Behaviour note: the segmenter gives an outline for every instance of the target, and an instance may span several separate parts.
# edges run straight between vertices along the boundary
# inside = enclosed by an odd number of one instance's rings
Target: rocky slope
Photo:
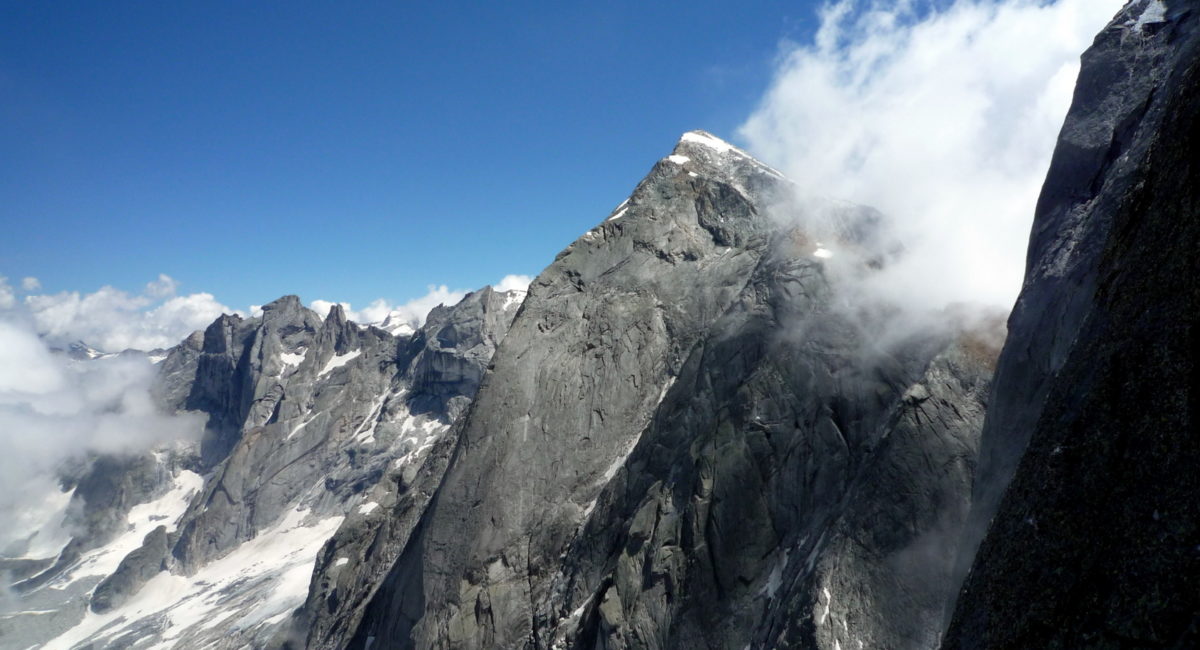
[[[968,329],[950,317],[918,333],[891,332],[892,306],[846,305],[837,285],[877,270],[895,251],[874,239],[877,213],[854,206],[816,202],[798,207],[790,184],[777,173],[707,133],[689,132],[612,215],[565,250],[535,281],[467,414],[414,477],[399,480],[388,528],[349,548],[384,580],[371,590],[330,572],[342,552],[327,548],[309,607],[308,647],[529,648],[929,647],[937,638],[952,562],[941,550],[959,534],[968,506],[977,443],[998,337],[985,326]]]
[[[1093,647],[1098,648],[1192,648],[1200,645],[1200,523],[1195,506],[1200,494],[1196,404],[1200,402],[1200,284],[1198,188],[1200,184],[1200,4],[1190,0],[1140,0],[1128,4],[1085,55],[1074,102],[1058,144],[1036,215],[1026,279],[995,378],[995,395],[984,432],[972,531],[963,555],[967,559],[986,528],[943,648]]]
[[[265,647],[274,638],[288,638],[291,612],[304,602],[317,553],[342,524],[357,526],[377,507],[378,484],[398,470],[419,463],[472,399],[492,352],[503,337],[523,295],[483,289],[454,306],[436,308],[419,331],[401,336],[348,322],[339,306],[323,319],[290,296],[265,306],[259,318],[223,317],[174,348],[159,365],[158,396],[165,409],[201,414],[206,424],[198,446],[183,445],[137,458],[98,457],[76,470],[67,470],[62,519],[75,535],[55,560],[17,564],[22,610],[0,616],[0,643],[3,647],[94,648],[153,647]]]

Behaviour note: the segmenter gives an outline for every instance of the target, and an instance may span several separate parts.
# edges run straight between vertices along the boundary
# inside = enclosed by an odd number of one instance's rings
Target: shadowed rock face
[[[967,511],[978,436],[996,348],[951,320],[918,334],[883,336],[891,315],[884,306],[864,317],[845,310],[816,240],[846,255],[855,273],[869,273],[887,251],[870,250],[874,211],[838,205],[835,232],[806,231],[804,214],[789,214],[791,185],[775,172],[706,133],[688,133],[612,216],[565,250],[537,280],[492,363],[466,416],[430,457],[430,472],[398,485],[421,496],[396,500],[397,531],[372,543],[393,558],[350,635],[310,634],[309,647],[529,648],[928,647],[936,640],[953,560],[944,551],[958,536]]]
[[[1156,2],[1130,2],[1084,56],[1079,85],[1038,207],[1025,285],[1010,322],[1010,336],[999,361],[994,398],[984,432],[972,531],[988,528],[958,602],[943,648],[1193,648],[1200,645],[1200,523],[1195,505],[1200,497],[1200,439],[1196,434],[1200,384],[1200,294],[1198,245],[1200,241],[1200,165],[1200,6],[1194,1],[1168,0],[1161,15]],[[968,536],[964,557],[968,559],[980,534]]]

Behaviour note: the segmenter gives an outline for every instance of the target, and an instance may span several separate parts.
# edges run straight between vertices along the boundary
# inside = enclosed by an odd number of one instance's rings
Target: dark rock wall
[[[996,513],[959,599],[943,648],[1192,648],[1200,646],[1200,484],[1200,438],[1197,429],[1200,388],[1200,257],[1196,253],[1200,240],[1200,44],[1197,2],[1168,1],[1167,20],[1137,29],[1131,24],[1149,3],[1132,2],[1086,54],[1078,93],[1061,138],[1034,227],[1029,273],[996,378],[996,398],[984,434],[981,474],[1016,472],[1008,489],[976,506]],[[1045,272],[1065,247],[1088,281],[1076,284]],[[1087,151],[1078,142],[1097,143]],[[1037,315],[1059,313],[1050,321]]]

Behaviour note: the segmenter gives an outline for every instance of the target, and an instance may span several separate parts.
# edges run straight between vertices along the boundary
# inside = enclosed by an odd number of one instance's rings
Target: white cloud
[[[108,286],[88,295],[75,292],[26,296],[23,301],[37,333],[54,345],[62,345],[79,340],[104,351],[115,352],[131,348],[145,350],[173,346],[193,331],[204,328],[223,313],[235,313],[208,293],[196,293],[176,297],[178,283],[167,275],[160,275],[158,279],[147,284],[144,294],[136,295]],[[0,308],[3,308],[3,287],[0,285]]]
[[[36,291],[41,289],[41,282],[35,277],[26,277],[22,279],[21,285],[23,290],[27,292]]]
[[[427,294],[402,304],[394,304],[382,298],[375,300],[362,310],[357,311],[353,309],[350,303],[342,302],[336,303],[324,300],[315,300],[310,303],[310,307],[325,319],[334,304],[341,305],[348,319],[358,323],[381,323],[390,318],[392,323],[406,322],[415,329],[421,326],[430,311],[439,305],[455,305],[469,292],[465,290],[450,290],[447,285],[429,285]]]
[[[309,306],[324,319],[335,304],[341,305],[348,319],[361,324],[389,322],[391,324],[406,323],[415,329],[421,326],[431,310],[439,305],[451,306],[462,300],[470,291],[459,289],[452,290],[446,285],[430,285],[425,295],[401,304],[394,304],[383,298],[376,299],[361,310],[354,310],[350,303],[340,302],[336,303],[320,299],[312,301]],[[525,290],[532,281],[531,276],[512,274],[504,276],[494,287],[498,291]]]
[[[75,292],[29,296],[17,301],[6,279],[0,277],[0,448],[6,453],[0,454],[0,550],[52,555],[66,539],[41,540],[35,548],[22,549],[23,540],[58,515],[52,496],[57,494],[57,473],[65,463],[78,461],[93,453],[135,453],[180,440],[195,440],[204,426],[199,416],[159,414],[149,391],[156,371],[147,359],[131,355],[78,362],[49,348],[79,339],[111,352],[131,347],[146,349],[173,345],[192,331],[205,326],[226,309],[205,293],[171,297],[178,284],[162,275],[141,295],[132,295],[108,286],[88,295]],[[25,279],[21,287],[27,291],[38,284]]]
[[[34,333],[28,331],[14,323],[0,321],[0,396],[18,391],[37,394],[52,392],[59,389],[64,383],[64,379],[56,364],[52,363],[52,356]]]
[[[158,299],[165,298],[175,295],[179,285],[177,281],[170,277],[164,274],[159,274],[158,278],[154,281],[147,283],[145,290],[145,294],[150,297]]]
[[[81,362],[53,353],[32,328],[33,321],[13,309],[0,314],[0,447],[6,452],[0,455],[0,548],[22,553],[22,548],[8,548],[50,521],[36,521],[43,515],[49,517],[54,511],[40,508],[49,495],[57,494],[56,473],[65,462],[82,459],[89,453],[122,453],[146,450],[161,444],[198,437],[204,423],[195,416],[171,416],[158,413],[148,390],[155,370],[145,358],[121,357]],[[39,551],[51,555],[58,549],[44,548]]]
[[[813,44],[788,46],[780,59],[771,88],[739,132],[752,151],[796,180],[809,196],[829,196],[876,207],[889,216],[908,253],[873,287],[892,297],[934,308],[962,300],[1010,307],[1020,287],[1033,209],[1072,93],[1080,54],[1123,4],[1123,0],[955,0],[940,10],[909,0],[864,4],[843,1],[825,5]]]
[[[495,290],[502,292],[517,290],[523,291],[528,289],[529,284],[532,282],[533,278],[526,275],[520,275],[510,274],[501,279],[501,281],[495,285]]]
[[[340,305],[347,314],[348,318],[351,311],[350,303],[342,302],[332,302],[318,299],[311,302],[309,306],[323,318],[327,318],[329,313],[334,305]],[[355,320],[353,317],[351,320]]]
[[[0,310],[5,310],[12,309],[16,302],[15,295],[11,287],[8,283],[6,277],[0,275]]]

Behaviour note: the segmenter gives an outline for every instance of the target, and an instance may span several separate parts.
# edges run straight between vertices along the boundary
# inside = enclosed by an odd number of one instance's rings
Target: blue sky
[[[42,3],[7,1],[0,5],[0,140],[0,276],[40,278],[43,291],[93,291],[103,284],[134,291],[163,272],[181,282],[180,292],[211,291],[222,303],[240,308],[288,293],[362,305],[381,296],[398,302],[423,294],[430,283],[472,289],[512,273],[535,275],[564,247],[606,215],[684,131],[701,127],[729,138],[764,95],[782,39],[803,40],[816,28],[815,2],[761,0],[754,2],[463,3],[371,2]]]

